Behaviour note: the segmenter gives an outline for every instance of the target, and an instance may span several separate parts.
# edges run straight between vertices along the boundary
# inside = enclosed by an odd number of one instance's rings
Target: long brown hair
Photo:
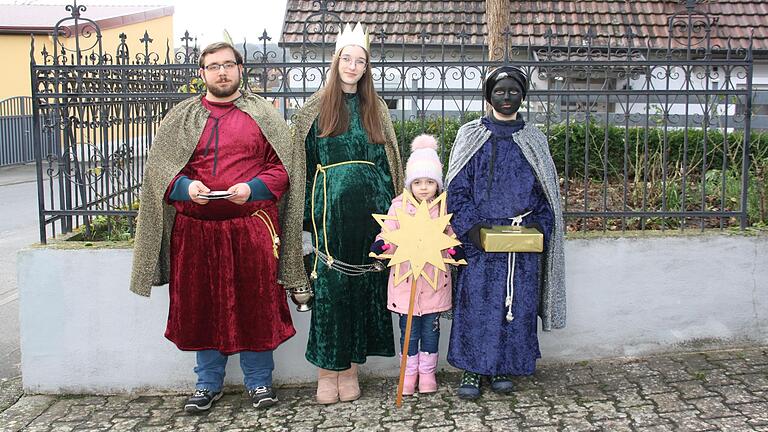
[[[344,133],[348,130],[350,116],[346,106],[344,95],[341,86],[341,80],[338,72],[341,50],[334,57],[320,103],[322,108],[319,116],[318,125],[320,137],[334,137]],[[382,128],[379,110],[379,98],[373,87],[373,80],[369,63],[357,84],[357,91],[363,127],[366,131],[371,142],[379,144],[385,143],[385,138]],[[366,50],[366,61],[368,62],[369,56]]]

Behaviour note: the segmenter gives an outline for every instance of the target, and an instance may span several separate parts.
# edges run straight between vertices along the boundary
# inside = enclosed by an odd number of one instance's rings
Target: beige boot
[[[339,372],[318,368],[318,382],[316,398],[318,404],[332,404],[339,401]]]
[[[338,387],[339,399],[344,402],[353,401],[359,398],[361,394],[358,379],[358,371],[356,363],[352,363],[349,369],[339,372]]]

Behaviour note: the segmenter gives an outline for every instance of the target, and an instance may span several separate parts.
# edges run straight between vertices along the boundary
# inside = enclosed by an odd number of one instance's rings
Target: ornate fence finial
[[[184,35],[181,39],[181,41],[185,43],[185,45],[189,45],[189,42],[193,40],[188,31],[185,31]]]
[[[144,52],[144,61],[145,65],[150,63],[150,59],[149,44],[153,42],[153,39],[149,37],[148,31],[145,30],[144,36],[139,40],[140,42],[144,44],[145,51]]]
[[[594,26],[590,25],[588,29],[586,34],[583,37],[584,42],[585,40],[587,46],[592,46],[593,43],[597,36],[597,34],[594,28]]]
[[[139,40],[141,42],[147,47],[149,43],[153,42],[153,39],[148,35],[148,31],[145,30],[144,36]]]
[[[190,44],[193,40],[193,39],[190,35],[188,30],[186,31],[185,31],[184,35],[181,39],[184,45],[184,63],[186,63],[190,62],[191,58],[190,53]]]
[[[52,33],[53,41],[53,51],[57,54],[61,48],[61,61],[65,62],[67,57],[71,58],[73,64],[80,64],[81,60],[87,60],[91,58],[104,59],[102,54],[101,31],[97,23],[92,20],[82,16],[82,12],[86,12],[87,7],[77,4],[77,0],[73,0],[73,4],[65,6],[65,10],[71,12],[69,16],[58,21],[55,25]],[[61,39],[66,39],[71,42],[63,43]],[[90,51],[95,51],[92,57]],[[58,60],[58,54],[53,60]]]
[[[67,5],[64,10],[70,11],[71,15],[72,18],[79,19],[81,15],[81,12],[85,12],[87,10],[86,6],[80,5],[77,4],[77,0],[74,0],[72,5]]]
[[[633,48],[634,46],[634,40],[640,35],[636,33],[635,33],[631,25],[628,25],[625,33],[623,36],[626,40],[629,48]]]
[[[377,39],[382,43],[387,39],[388,35],[384,29],[385,28],[381,28],[376,34],[373,39]]]
[[[553,40],[555,40],[557,36],[553,28],[549,27],[546,31],[544,35],[545,40],[547,41],[547,45],[550,46],[553,44]]]
[[[118,60],[123,63],[128,63],[129,55],[129,49],[126,42],[127,40],[127,36],[124,32],[119,34],[120,43],[118,45],[116,52],[116,56]]]
[[[431,34],[424,29],[422,29],[422,30],[417,37],[419,39],[422,41],[422,44],[425,44],[427,40],[431,39]]]
[[[466,40],[470,38],[472,36],[467,32],[465,27],[463,27],[460,31],[456,36],[461,42],[462,45],[466,44]]]
[[[266,44],[266,41],[271,41],[272,39],[268,34],[266,29],[265,28],[262,34],[258,39],[260,41],[265,41]]]
[[[335,6],[336,1],[334,0],[313,0],[313,6],[319,6],[319,11],[322,12],[329,12],[329,10]]]
[[[420,56],[423,62],[424,61],[425,61],[427,57],[427,41],[431,39],[431,34],[424,29],[423,28],[417,37],[417,38],[421,40],[421,45],[420,49],[421,53]]]

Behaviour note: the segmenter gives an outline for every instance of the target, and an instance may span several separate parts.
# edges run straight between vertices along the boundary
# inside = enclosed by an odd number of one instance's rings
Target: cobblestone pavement
[[[363,382],[363,397],[355,402],[320,407],[313,402],[314,390],[311,386],[279,389],[280,404],[266,410],[254,410],[241,387],[229,392],[206,414],[186,415],[181,408],[187,395],[129,395],[107,396],[77,395],[59,396],[27,395],[0,413],[0,431],[244,431],[249,430],[307,431],[388,430],[473,431],[517,430],[534,431],[768,431],[768,346],[750,348],[657,356],[630,360],[618,360],[542,365],[533,377],[518,378],[514,395],[502,396],[486,391],[477,402],[462,401],[453,394],[460,377],[454,373],[440,375],[441,388],[436,394],[407,397],[399,410],[394,403],[396,379],[372,379]]]

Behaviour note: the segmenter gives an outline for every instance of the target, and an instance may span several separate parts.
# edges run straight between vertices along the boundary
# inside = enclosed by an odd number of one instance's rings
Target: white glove
[[[312,234],[307,231],[302,231],[302,254],[305,256],[313,253],[314,249],[312,241]]]

